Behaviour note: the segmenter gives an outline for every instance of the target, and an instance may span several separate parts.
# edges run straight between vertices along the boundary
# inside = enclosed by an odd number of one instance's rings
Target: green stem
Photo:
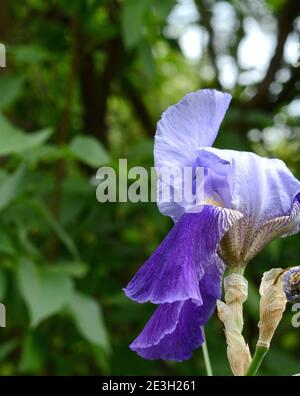
[[[202,327],[203,336],[204,338],[204,342],[202,346],[203,356],[206,369],[207,376],[213,376],[213,374],[210,360],[209,355],[208,349],[207,346],[206,339],[204,331],[204,327]]]
[[[254,356],[247,372],[246,376],[254,376],[256,375],[261,364],[269,349],[265,347],[259,346],[257,346],[255,352]]]

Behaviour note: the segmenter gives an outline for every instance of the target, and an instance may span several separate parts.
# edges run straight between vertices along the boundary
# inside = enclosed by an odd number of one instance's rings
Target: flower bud
[[[259,291],[261,296],[260,305],[260,321],[258,326],[260,330],[259,335],[259,339],[257,346],[269,348],[273,336],[282,318],[283,313],[285,309],[287,300],[283,289],[283,285],[281,281],[279,281],[280,276],[283,271],[277,268],[264,273]]]
[[[300,266],[298,266],[289,269],[283,273],[282,278],[281,276],[284,291],[287,299],[290,302],[295,303],[300,302]]]
[[[233,373],[237,376],[242,376],[246,373],[251,361],[251,356],[249,348],[244,339],[242,334],[243,326],[243,304],[247,297],[248,293],[248,284],[245,278],[239,274],[231,274],[224,279],[225,303],[221,301],[217,301],[217,306],[219,318],[224,323],[227,346],[227,353],[229,362]]]

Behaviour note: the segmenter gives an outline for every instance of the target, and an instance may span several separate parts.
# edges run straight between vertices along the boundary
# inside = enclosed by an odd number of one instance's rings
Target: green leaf
[[[3,271],[0,271],[0,302],[2,301],[5,295],[7,287],[7,280],[5,275]]]
[[[108,350],[109,346],[108,338],[102,315],[100,308],[96,301],[92,298],[77,292],[73,294],[73,295],[68,305],[69,310],[78,329],[81,334],[85,338],[90,342],[102,347],[103,349]]]
[[[140,1],[132,0],[128,0],[123,3],[122,18],[122,27],[124,43],[127,48],[131,48],[135,46],[140,41],[143,36],[144,17],[146,13],[147,9],[149,5],[149,0],[138,0]]]
[[[19,343],[19,340],[14,339],[3,343],[4,342],[1,342],[0,349],[0,362],[2,362],[15,350]]]
[[[25,337],[23,342],[20,362],[19,369],[22,373],[26,372],[27,373],[35,373],[40,372],[43,366],[45,358],[42,350],[36,338],[33,333],[28,333]]]
[[[138,48],[139,59],[141,63],[142,67],[142,69],[147,77],[151,79],[153,79],[155,76],[156,71],[154,58],[153,55],[151,47],[147,41],[146,40],[142,40],[139,45]]]
[[[77,136],[71,141],[70,146],[70,151],[73,156],[81,161],[86,164],[92,167],[97,168],[102,165],[107,163],[110,161],[110,157],[107,151],[99,141],[93,137],[87,136]]]
[[[87,274],[88,268],[87,264],[82,262],[71,261],[69,262],[59,262],[49,268],[49,272],[50,271],[54,273],[58,273],[68,275],[77,278],[81,278],[85,276]]]
[[[65,152],[63,147],[56,146],[48,144],[44,144],[37,148],[35,146],[32,150],[28,150],[25,152],[20,154],[20,156],[25,162],[30,164],[31,167],[35,167],[41,163],[52,163],[64,158],[65,156]]]
[[[285,0],[267,0],[267,4],[271,10],[271,11],[276,12],[277,12],[284,6],[285,2]]]
[[[42,216],[43,216],[50,226],[55,232],[60,240],[62,241],[73,257],[75,261],[80,261],[80,256],[76,246],[72,239],[66,232],[60,224],[49,210],[44,204],[43,202],[37,200],[33,200],[33,205],[38,209]]]
[[[22,77],[13,77],[9,75],[0,75],[0,85],[1,89],[0,94],[0,110],[3,110],[10,106],[16,99],[19,95],[21,91],[23,86],[24,78]]]
[[[152,0],[152,4],[157,15],[163,20],[165,20],[170,13],[173,7],[176,3],[176,0]]]
[[[98,346],[99,345],[93,345],[92,348],[92,352],[98,367],[100,368],[103,374],[104,375],[108,375],[110,374],[110,370],[111,368],[109,363],[110,363],[106,352],[103,348]]]
[[[128,160],[131,166],[134,165],[138,165],[138,164],[143,162],[144,161],[151,161],[153,158],[153,140],[147,138],[142,140],[137,143],[132,145],[129,151]]]
[[[1,232],[0,235],[0,252],[9,255],[14,255],[15,251],[15,248],[12,241],[10,237],[8,237],[6,233]]]
[[[16,198],[20,191],[25,171],[25,167],[21,165],[12,175],[7,176],[7,178],[1,183],[0,188],[0,211],[2,210],[10,204],[12,200]]]
[[[32,64],[36,64],[44,61],[48,59],[51,53],[47,51],[43,47],[36,45],[22,45],[18,46],[14,46],[10,49],[14,57],[18,62],[27,64],[31,65]]]
[[[31,326],[36,326],[44,319],[60,311],[69,301],[72,295],[73,284],[70,278],[64,274],[56,273],[43,269],[39,269],[30,260],[21,260],[18,277],[20,290],[29,310],[31,322]]]
[[[42,144],[44,142],[48,139],[52,132],[49,128],[43,130],[32,134],[26,133],[16,127],[9,122],[4,116],[0,114],[0,139],[1,143],[0,148],[0,156],[7,155],[22,152]]]

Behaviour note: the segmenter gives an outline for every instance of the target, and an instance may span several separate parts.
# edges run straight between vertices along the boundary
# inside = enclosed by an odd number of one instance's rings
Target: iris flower
[[[299,229],[300,217],[300,184],[281,160],[262,158],[254,153],[212,148],[222,121],[232,97],[227,93],[205,89],[186,95],[182,100],[165,111],[157,125],[154,150],[155,166],[158,170],[163,167],[202,167],[204,171],[204,201],[192,204],[158,201],[160,211],[174,220],[175,224],[169,233],[152,255],[138,271],[125,290],[126,296],[139,303],[151,302],[159,306],[141,333],[129,347],[145,359],[160,359],[181,361],[190,358],[194,349],[198,348],[204,341],[202,329],[215,310],[216,302],[221,296],[221,286],[224,270],[227,266],[231,272],[243,273],[246,265],[264,246],[275,238],[296,233]],[[174,179],[172,187],[176,190],[181,181]]]

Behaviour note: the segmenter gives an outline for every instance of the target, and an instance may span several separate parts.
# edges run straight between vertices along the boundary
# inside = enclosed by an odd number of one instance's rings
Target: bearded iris
[[[205,325],[214,311],[217,299],[221,298],[221,284],[224,270],[227,266],[230,272],[242,273],[250,260],[268,243],[275,238],[296,233],[299,229],[300,217],[300,184],[281,160],[263,158],[252,153],[211,148],[231,99],[231,95],[213,90],[201,90],[187,95],[179,102],[166,110],[158,123],[154,147],[155,166],[158,170],[163,167],[202,167],[204,171],[204,196],[202,201],[193,204],[158,201],[160,211],[174,220],[175,225],[160,245],[139,270],[125,289],[126,296],[140,303],[149,301],[159,306],[136,340],[129,346],[141,356],[147,359],[165,359],[181,361],[190,358],[193,350],[203,343],[204,339],[201,327]],[[175,191],[183,180],[172,180],[172,187]]]

